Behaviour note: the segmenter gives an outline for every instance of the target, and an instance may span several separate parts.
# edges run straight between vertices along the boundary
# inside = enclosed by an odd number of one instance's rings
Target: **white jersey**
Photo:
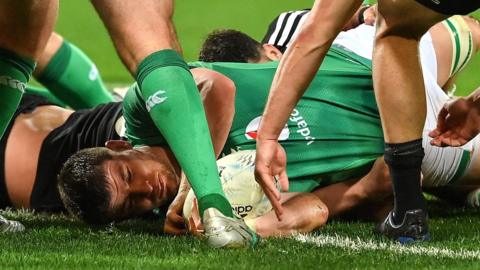
[[[470,142],[462,147],[451,147],[441,148],[430,145],[428,133],[436,127],[437,121],[437,116],[444,103],[450,99],[437,83],[437,62],[431,36],[427,33],[421,40],[420,45],[420,56],[422,67],[426,94],[427,106],[427,115],[425,125],[423,132],[423,146],[425,150],[425,155],[422,166],[423,182],[423,186],[440,186],[449,184],[460,177],[464,172],[469,163],[470,153],[479,140],[479,135]],[[368,59],[372,59],[375,30],[374,26],[362,25],[354,29],[339,34],[334,43],[348,49],[361,56]]]

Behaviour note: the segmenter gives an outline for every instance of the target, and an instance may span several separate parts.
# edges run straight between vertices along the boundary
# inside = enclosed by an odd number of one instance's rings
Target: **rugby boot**
[[[406,211],[403,220],[401,224],[397,225],[393,223],[393,211],[390,212],[384,221],[376,225],[375,232],[390,238],[402,244],[409,244],[415,242],[426,241],[430,240],[430,236],[427,223],[428,217],[426,211],[419,209]]]
[[[207,208],[203,214],[204,236],[209,246],[216,248],[239,248],[254,247],[259,240],[259,236],[248,228],[248,227],[242,219],[232,218],[224,216],[221,212],[214,208]]]
[[[9,220],[0,215],[0,233],[10,233],[21,232],[25,230],[25,228],[21,223],[17,221]]]

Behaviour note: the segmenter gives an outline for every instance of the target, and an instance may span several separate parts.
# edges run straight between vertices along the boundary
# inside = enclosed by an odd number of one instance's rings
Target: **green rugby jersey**
[[[310,191],[317,187],[363,175],[371,168],[374,160],[383,154],[384,144],[379,114],[375,100],[371,75],[371,62],[339,47],[333,47],[327,54],[319,71],[311,84],[291,114],[287,124],[278,139],[287,152],[287,172],[290,179],[290,191]],[[278,63],[274,62],[262,64],[226,63],[208,63],[196,62],[191,65],[210,68],[227,76],[233,80],[237,88],[234,121],[223,153],[228,154],[235,151],[255,148],[256,133]]]
[[[141,145],[158,146],[167,145],[166,141],[151,118],[147,109],[146,103],[137,84],[135,82],[128,90],[123,101],[123,115],[125,119],[125,125],[126,129],[125,134],[126,138],[135,146]]]
[[[363,175],[370,169],[375,159],[383,154],[383,137],[378,110],[375,101],[371,76],[371,62],[341,48],[335,47],[328,52],[318,73],[290,117],[288,123],[279,138],[287,153],[287,172],[290,179],[290,190],[307,192],[317,187]],[[227,154],[239,150],[254,149],[256,133],[268,94],[278,63],[274,62],[262,64],[222,63],[207,63],[197,62],[190,65],[209,68],[224,74],[234,81],[237,88],[235,104],[235,117],[223,153]],[[166,145],[165,140],[148,114],[143,98],[137,86],[133,85],[125,97],[123,111],[126,123],[126,137],[134,145]]]

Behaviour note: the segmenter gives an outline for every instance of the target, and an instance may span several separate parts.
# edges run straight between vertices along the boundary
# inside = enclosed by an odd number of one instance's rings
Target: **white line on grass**
[[[410,245],[403,245],[394,243],[380,242],[376,242],[372,240],[368,240],[366,241],[359,238],[352,238],[338,235],[319,235],[315,236],[307,235],[299,235],[294,237],[295,240],[306,243],[311,243],[321,247],[327,246],[340,248],[354,251],[371,250],[382,250],[404,255],[413,255],[438,256],[455,259],[480,259],[480,250],[453,250],[446,248],[429,247]]]

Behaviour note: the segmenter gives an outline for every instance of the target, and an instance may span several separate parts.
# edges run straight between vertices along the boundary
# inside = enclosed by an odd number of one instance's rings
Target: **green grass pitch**
[[[453,208],[433,201],[430,205],[432,242],[413,246],[400,246],[374,236],[371,223],[353,222],[331,222],[323,229],[311,235],[287,239],[263,240],[255,250],[211,250],[200,241],[190,237],[168,237],[159,234],[160,226],[157,222],[134,221],[118,225],[112,230],[92,229],[63,216],[34,215],[28,212],[4,212],[5,216],[22,221],[28,228],[24,234],[0,235],[0,269],[257,269],[471,269],[480,269],[480,218],[477,211]],[[235,28],[246,32],[258,39],[262,37],[269,21],[281,11],[309,7],[313,1],[299,0],[276,1],[272,0],[250,0],[236,1],[214,0],[203,1],[195,0],[177,0],[175,22],[186,60],[195,60],[202,40],[209,31],[218,28]],[[105,30],[88,1],[80,0],[64,0],[61,4],[57,31],[84,50],[96,62],[106,82],[126,84],[133,80],[118,59]],[[477,56],[473,64],[459,77],[458,90],[465,95],[479,84],[480,57]]]
[[[480,265],[480,230],[478,226],[480,220],[477,211],[451,208],[437,202],[430,206],[431,220],[430,224],[433,241],[420,245],[404,246],[373,236],[371,223],[353,222],[331,222],[324,228],[310,235],[293,237],[288,239],[263,239],[255,249],[235,250],[212,250],[199,240],[191,237],[173,237],[160,235],[157,222],[133,221],[117,225],[113,230],[104,228],[92,229],[63,216],[55,216],[33,215],[27,212],[7,212],[5,216],[21,220],[29,228],[24,234],[1,235],[0,269],[236,269],[362,269],[478,269]]]

